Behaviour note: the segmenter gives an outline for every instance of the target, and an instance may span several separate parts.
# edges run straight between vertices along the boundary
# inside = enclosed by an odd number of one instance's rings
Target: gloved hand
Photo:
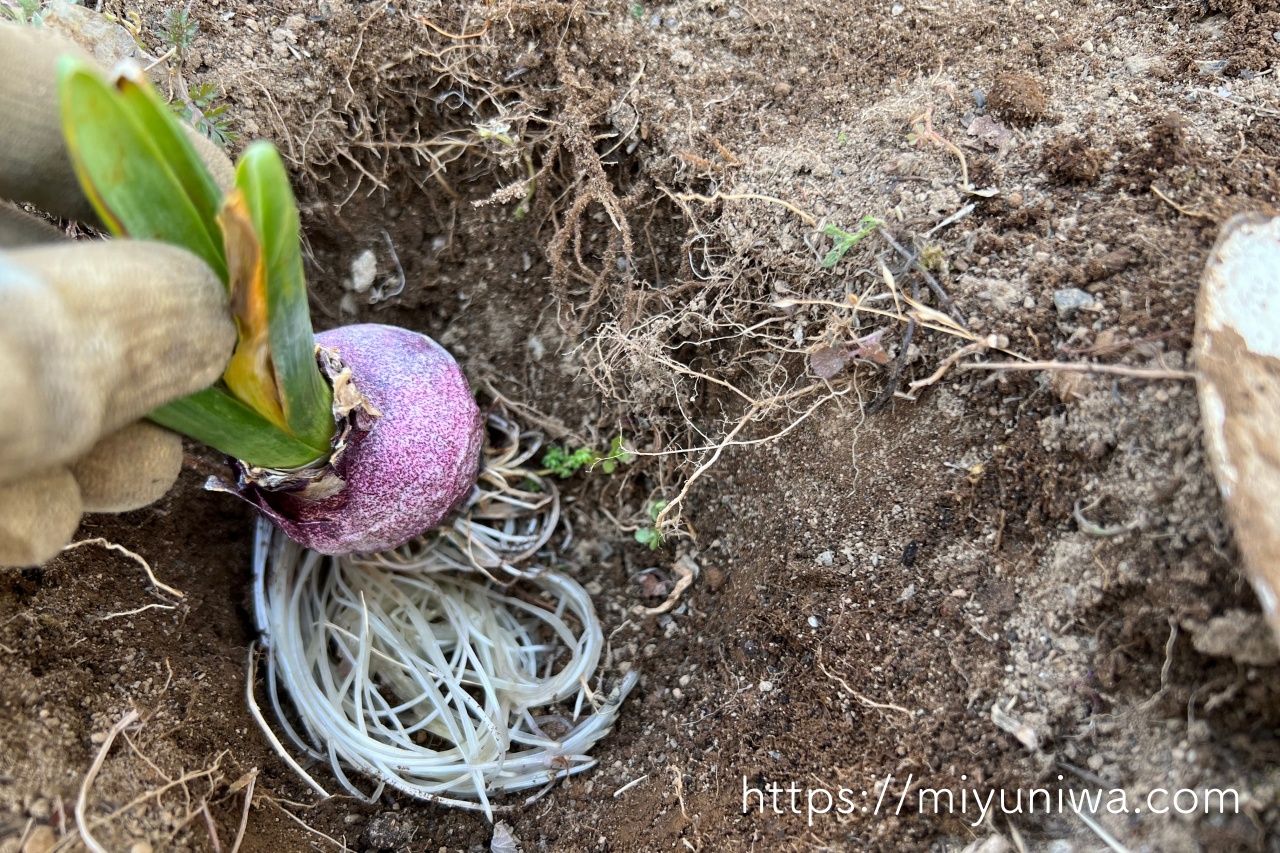
[[[144,506],[162,496],[177,478],[182,460],[178,435],[138,419],[163,404],[212,384],[222,374],[237,337],[220,280],[200,259],[177,247],[135,240],[69,241],[48,224],[25,214],[3,199],[30,203],[59,216],[95,223],[98,219],[79,188],[61,133],[56,81],[57,59],[69,51],[88,59],[83,50],[45,30],[0,23],[0,383],[0,566],[35,565],[54,557],[73,534],[83,512],[120,512]],[[234,176],[230,162],[207,139],[191,135],[219,185],[229,187]]]

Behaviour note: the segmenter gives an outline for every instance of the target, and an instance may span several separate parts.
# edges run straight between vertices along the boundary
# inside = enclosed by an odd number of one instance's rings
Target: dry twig
[[[1129,367],[1124,365],[1115,365],[1084,363],[1039,361],[1022,363],[1014,362],[970,363],[959,365],[958,369],[969,370],[1052,371],[1110,375],[1137,379],[1191,381],[1195,380],[1195,374],[1191,371],[1167,369]]]
[[[107,853],[106,849],[93,836],[85,817],[88,795],[99,771],[116,738],[125,728],[136,720],[139,715],[137,709],[130,709],[108,732],[82,782],[74,811],[77,828],[84,845],[93,853]]]
[[[185,594],[181,591],[160,581],[156,576],[147,561],[139,555],[124,547],[100,537],[75,541],[68,544],[63,548],[63,552],[90,545],[96,545],[120,553],[133,560],[144,569],[153,586],[166,592],[179,599],[185,598]]]

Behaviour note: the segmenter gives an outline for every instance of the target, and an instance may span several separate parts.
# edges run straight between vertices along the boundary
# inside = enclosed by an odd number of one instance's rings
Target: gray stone
[[[68,36],[91,54],[104,66],[109,68],[121,60],[137,56],[139,51],[133,37],[125,28],[93,10],[61,0],[55,0],[43,16],[44,24]]]
[[[405,815],[390,811],[384,811],[373,818],[366,827],[360,841],[368,847],[375,850],[399,850],[411,841],[415,833],[416,828]]]
[[[1093,307],[1096,301],[1092,295],[1078,288],[1055,290],[1053,298],[1055,307],[1060,315],[1064,317],[1069,316],[1081,309],[1087,309]]]

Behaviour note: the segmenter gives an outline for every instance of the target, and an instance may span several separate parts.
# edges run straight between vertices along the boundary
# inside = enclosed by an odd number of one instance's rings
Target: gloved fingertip
[[[40,565],[56,557],[77,529],[82,514],[79,488],[75,479],[66,468],[53,468],[0,486],[0,567],[23,567]]]
[[[235,167],[224,151],[209,139],[189,125],[182,126],[197,153],[208,169],[216,185],[225,193],[235,187]]]
[[[129,425],[103,438],[83,457],[70,465],[70,470],[79,486],[83,511],[116,513],[134,510],[153,503],[170,489],[180,473],[182,458],[182,442],[177,434],[150,423],[141,421]]]

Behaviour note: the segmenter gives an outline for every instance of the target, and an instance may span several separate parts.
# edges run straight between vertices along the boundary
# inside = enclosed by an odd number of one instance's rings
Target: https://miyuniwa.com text
[[[990,817],[1002,814],[1085,814],[1091,816],[1130,814],[1234,814],[1239,812],[1239,792],[1230,788],[1156,788],[1144,794],[1134,794],[1119,788],[1083,787],[992,789],[966,785],[967,776],[961,776],[957,785],[949,787],[913,787],[910,775],[902,784],[898,795],[891,792],[895,778],[891,775],[864,788],[811,786],[792,781],[751,781],[742,776],[742,814],[794,815],[812,826],[816,821],[836,816],[863,815],[872,816],[913,814],[962,817],[977,828]]]

